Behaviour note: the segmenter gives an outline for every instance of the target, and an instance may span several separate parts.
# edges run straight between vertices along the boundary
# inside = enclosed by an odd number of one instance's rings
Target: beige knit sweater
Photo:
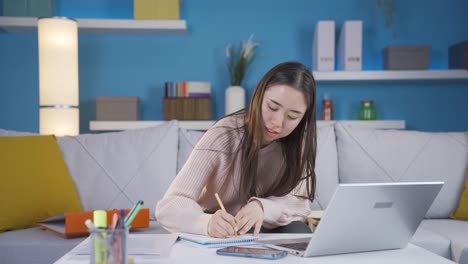
[[[229,117],[221,120],[206,132],[194,148],[187,161],[170,186],[163,199],[157,203],[155,215],[157,220],[166,229],[173,232],[183,232],[207,235],[207,228],[211,215],[220,208],[213,193],[219,193],[227,212],[235,216],[243,205],[238,199],[236,189],[239,184],[241,165],[235,151],[239,144],[242,132],[232,128],[243,124],[243,118]],[[306,217],[310,212],[310,201],[296,197],[291,194],[282,197],[252,198],[260,201],[264,209],[264,218],[263,227],[272,228],[288,224],[293,221],[305,221]],[[257,180],[259,187],[258,194],[270,186],[276,177],[279,177],[284,161],[279,143],[274,142],[260,150],[258,164]],[[300,184],[292,193],[306,196],[304,184]],[[234,158],[236,162],[233,174],[229,174],[229,166]]]

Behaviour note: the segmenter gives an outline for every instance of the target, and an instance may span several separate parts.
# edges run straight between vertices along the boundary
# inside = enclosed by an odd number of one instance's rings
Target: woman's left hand
[[[240,210],[236,215],[235,218],[237,225],[239,234],[242,235],[249,231],[254,226],[254,230],[253,235],[258,235],[263,222],[264,215],[263,208],[260,202],[256,200],[253,200],[242,208]]]

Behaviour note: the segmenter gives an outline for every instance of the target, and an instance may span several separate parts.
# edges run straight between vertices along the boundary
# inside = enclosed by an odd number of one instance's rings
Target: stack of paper
[[[331,71],[335,70],[335,21],[318,21],[316,25],[314,34],[312,50],[312,70],[317,71]]]
[[[362,28],[363,26],[362,21],[345,21],[341,30],[338,47],[338,63],[337,65],[339,70],[352,71],[358,71],[362,70]]]

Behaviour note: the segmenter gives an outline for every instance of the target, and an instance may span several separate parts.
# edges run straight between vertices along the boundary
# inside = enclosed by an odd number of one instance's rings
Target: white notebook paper
[[[188,241],[207,247],[222,247],[229,246],[246,245],[255,243],[258,239],[258,236],[254,236],[250,234],[243,235],[224,238],[215,238],[207,236],[201,235],[184,233],[180,233],[179,236],[180,239]]]

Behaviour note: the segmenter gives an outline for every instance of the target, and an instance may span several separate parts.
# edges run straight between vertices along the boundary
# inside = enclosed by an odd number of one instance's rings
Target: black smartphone
[[[278,259],[287,256],[287,251],[276,250],[272,249],[253,248],[243,247],[232,246],[220,249],[219,249],[215,252],[219,255],[236,256],[256,258],[267,259]]]

